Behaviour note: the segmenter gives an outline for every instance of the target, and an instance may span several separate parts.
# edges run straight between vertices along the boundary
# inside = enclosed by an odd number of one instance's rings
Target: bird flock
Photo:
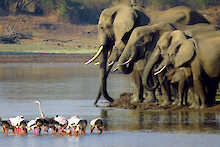
[[[62,116],[58,115],[54,117],[46,117],[42,111],[41,105],[40,101],[35,101],[35,103],[39,105],[40,116],[32,120],[26,120],[25,121],[24,116],[18,116],[14,117],[4,120],[0,118],[0,123],[2,127],[1,133],[8,135],[10,133],[13,135],[23,135],[27,136],[28,132],[33,131],[35,135],[40,136],[42,133],[42,131],[47,133],[51,132],[53,135],[60,136],[76,136],[85,135],[86,133],[87,124],[87,120],[83,119],[76,115],[73,116],[68,119]],[[104,129],[104,123],[102,119],[100,118],[94,118],[90,123],[90,134],[94,132],[93,131],[95,128],[97,130],[97,134],[102,134]]]

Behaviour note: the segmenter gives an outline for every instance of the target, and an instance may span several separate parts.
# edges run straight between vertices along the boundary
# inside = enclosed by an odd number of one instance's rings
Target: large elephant
[[[154,24],[162,22],[167,23],[171,23],[176,25],[180,24],[185,25],[191,25],[199,23],[208,23],[209,25],[209,21],[202,15],[196,11],[188,7],[182,6],[177,6],[164,11],[146,11],[146,15],[147,13],[151,20],[151,24]]]
[[[106,9],[101,13],[98,25],[98,46],[100,47],[96,54],[92,59],[87,62],[87,64],[90,63],[100,56],[99,60],[100,66],[100,86],[99,93],[94,104],[96,104],[102,94],[108,101],[112,102],[114,100],[108,95],[107,88],[107,78],[110,71],[114,63],[118,60],[124,49],[130,37],[130,36],[134,29],[140,26],[148,25],[149,23],[154,22],[153,19],[158,19],[155,17],[149,18],[145,10],[141,7],[132,7],[124,5],[121,5]],[[167,12],[166,10],[163,15],[168,18],[166,14],[173,14],[169,17],[173,19],[166,19],[167,24],[169,22],[187,24],[193,24],[201,22],[207,23],[208,22],[205,18],[203,19],[191,19],[192,10],[189,8],[178,7],[172,8]],[[108,61],[109,56],[113,48],[118,50],[118,54],[114,57],[112,62]],[[175,13],[182,14],[176,17]],[[198,16],[202,17],[198,12]],[[164,20],[161,16],[162,22]],[[107,65],[111,63],[109,67]]]
[[[86,63],[86,64],[90,63],[95,60],[98,56],[100,56],[99,60],[100,66],[100,86],[99,93],[94,104],[96,104],[102,94],[108,101],[113,102],[113,100],[109,95],[107,91],[107,78],[110,71],[113,65],[112,63],[110,67],[106,66],[108,65],[108,56],[111,52],[114,45],[114,49],[116,49],[120,52],[122,52],[125,46],[126,45],[131,33],[135,27],[146,25],[149,23],[149,18],[140,10],[142,9],[135,8],[125,5],[120,5],[114,7],[108,8],[104,10],[103,11],[100,16],[98,26],[98,46],[100,47],[95,56],[90,60]],[[113,62],[117,61],[120,54],[116,54],[118,55],[114,57]]]
[[[162,50],[159,46],[154,50],[152,56],[148,59],[150,60],[145,67],[143,78],[147,87],[151,87],[147,83],[147,81],[150,80],[149,75],[153,72],[153,68],[159,61],[159,65],[157,70],[161,71],[170,65],[175,68],[186,67],[191,67],[192,74],[193,80],[193,85],[196,93],[200,99],[200,103],[201,103],[200,107],[203,108],[208,106],[206,105],[213,105],[215,102],[215,97],[216,91],[218,87],[218,83],[220,79],[220,31],[216,30],[206,31],[204,27],[204,32],[201,28],[197,28],[201,32],[195,30],[192,34],[192,38],[187,40],[187,37],[183,40],[178,43],[179,44],[174,44],[170,43],[168,48]],[[167,35],[167,39],[166,37],[162,38],[167,42],[167,40],[171,40],[172,36]],[[158,60],[160,56],[162,59]],[[160,42],[164,42],[161,39]]]

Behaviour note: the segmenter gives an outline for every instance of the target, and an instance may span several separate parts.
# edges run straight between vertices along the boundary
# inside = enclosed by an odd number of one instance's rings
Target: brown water
[[[92,65],[88,66],[80,64],[2,64],[0,67],[0,116],[3,118],[19,115],[24,115],[26,119],[32,119],[39,115],[38,109],[32,100],[40,99],[42,103],[43,109],[47,116],[53,116],[57,114],[66,116],[67,118],[73,115],[78,115],[89,121],[96,117],[103,117],[105,124],[105,130],[103,135],[89,134],[88,128],[86,135],[79,138],[73,137],[59,137],[48,134],[44,134],[39,137],[35,136],[31,131],[28,136],[8,136],[0,135],[0,146],[17,147],[28,147],[51,146],[58,147],[62,146],[69,147],[139,147],[147,146],[152,147],[208,147],[219,147],[220,143],[220,113],[183,112],[143,112],[110,108],[101,107],[97,108],[92,105],[96,96],[99,83],[97,67]],[[121,92],[132,90],[132,85],[129,81],[129,77],[118,74],[111,74],[109,82],[108,88],[111,89],[110,93],[114,98],[119,96]],[[102,100],[99,104],[104,105],[106,101]]]

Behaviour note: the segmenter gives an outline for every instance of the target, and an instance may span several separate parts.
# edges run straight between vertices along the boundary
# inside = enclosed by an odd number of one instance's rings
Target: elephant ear
[[[134,27],[137,16],[136,11],[129,7],[122,7],[122,8],[118,10],[116,15],[115,16],[113,24],[113,28],[116,35],[115,34],[115,38],[116,42],[122,41],[126,38],[123,37],[129,37],[127,36],[126,36]]]
[[[194,48],[195,49],[192,45],[192,48],[190,45],[190,48],[187,44],[185,47],[184,43],[189,43],[185,41],[177,47],[177,53],[174,59],[174,64],[176,68],[179,67],[188,62],[193,58],[195,52]]]

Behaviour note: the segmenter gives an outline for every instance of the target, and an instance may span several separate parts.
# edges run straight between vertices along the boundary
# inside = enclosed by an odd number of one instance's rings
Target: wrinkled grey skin
[[[123,52],[123,51],[134,28],[141,26],[147,25],[151,22],[156,22],[152,19],[158,20],[158,16],[151,15],[153,18],[149,18],[146,12],[143,8],[139,7],[131,7],[124,5],[121,5],[105,9],[101,14],[99,21],[98,28],[98,46],[103,46],[104,48],[101,54],[99,59],[100,67],[100,86],[99,93],[94,104],[95,106],[102,94],[108,101],[113,102],[113,99],[108,95],[107,88],[107,78],[110,71],[113,65],[109,67],[107,65],[112,62],[108,60],[108,54],[114,49],[118,49],[118,54],[112,60],[114,64]],[[160,18],[162,21],[166,20],[165,23],[171,22],[185,24],[192,24],[200,22],[207,22],[207,20],[201,19],[202,20],[194,19],[190,19],[196,15],[192,15],[192,11],[190,8],[176,7],[164,12],[163,14],[166,14],[164,18],[160,16]],[[178,12],[178,16],[174,14]],[[171,14],[173,14],[169,17],[166,17]],[[141,81],[136,81],[139,82]]]
[[[213,105],[215,102],[215,96],[219,81],[220,77],[220,31],[212,30],[206,31],[206,28],[200,29],[202,28],[196,28],[201,31],[191,29],[193,38],[185,39],[178,45],[174,45],[170,44],[168,48],[163,50],[159,47],[156,48],[153,53],[155,55],[150,57],[150,61],[152,58],[152,62],[146,65],[145,70],[146,73],[144,77],[146,81],[150,79],[148,77],[152,71],[152,67],[153,67],[160,62],[159,67],[169,66],[170,65],[175,68],[186,67],[191,67],[193,80],[193,87],[195,90],[195,92],[198,96],[201,104],[197,107],[203,108],[208,106],[206,105]],[[155,56],[162,57],[161,61],[155,60]],[[170,40],[169,38],[166,39]]]

